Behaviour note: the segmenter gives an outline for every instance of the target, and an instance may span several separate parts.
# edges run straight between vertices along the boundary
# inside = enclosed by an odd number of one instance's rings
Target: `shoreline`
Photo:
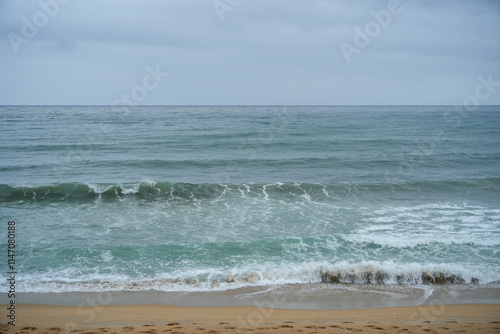
[[[34,333],[193,333],[359,333],[447,333],[455,332],[478,333],[500,333],[500,305],[493,304],[430,305],[362,310],[289,310],[258,307],[186,307],[159,305],[116,305],[94,306],[68,306],[21,304],[17,306],[17,316],[15,329],[19,332]],[[6,333],[13,329],[12,326],[2,325],[0,331]]]
[[[261,306],[284,309],[317,310],[347,310],[428,305],[479,304],[500,304],[500,288],[499,284],[481,285],[373,285],[343,284],[293,284],[273,286],[256,286],[239,288],[221,291],[180,291],[168,292],[155,290],[137,291],[70,292],[46,293],[16,293],[16,303],[23,304],[43,304],[67,306],[118,305],[161,305],[191,307],[224,307]],[[6,304],[10,302],[3,293],[0,297],[0,304]]]
[[[298,284],[278,286],[256,286],[223,291],[201,292],[125,291],[44,293],[16,293],[15,328],[8,324],[6,296],[0,295],[0,303],[4,311],[4,321],[0,323],[0,333],[74,333],[97,334],[147,333],[151,334],[170,333],[253,333],[450,333],[454,332],[471,333],[500,333],[500,288],[495,284],[490,286],[472,285],[427,285],[413,286],[318,284]]]

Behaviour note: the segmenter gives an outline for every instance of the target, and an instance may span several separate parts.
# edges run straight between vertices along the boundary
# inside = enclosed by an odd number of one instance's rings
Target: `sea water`
[[[458,106],[155,106],[129,107],[84,106],[2,106],[0,112],[0,216],[5,231],[0,246],[5,251],[4,272],[7,272],[7,221],[16,221],[16,281],[18,292],[126,291],[216,291],[255,286],[277,286],[300,283],[382,284],[386,285],[487,284],[500,281],[500,106],[489,106],[471,110]],[[0,286],[8,288],[5,279]]]

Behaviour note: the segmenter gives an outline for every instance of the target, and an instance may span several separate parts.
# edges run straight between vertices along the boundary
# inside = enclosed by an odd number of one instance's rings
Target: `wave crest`
[[[126,197],[133,196],[143,199],[155,200],[159,199],[180,200],[215,199],[228,196],[272,198],[287,199],[296,199],[308,201],[320,201],[328,199],[338,199],[357,196],[369,192],[379,193],[386,192],[392,193],[396,188],[402,191],[407,191],[442,190],[442,188],[473,187],[479,186],[497,191],[500,183],[500,178],[488,178],[484,179],[457,180],[436,182],[412,182],[395,184],[390,182],[371,182],[361,183],[351,182],[331,184],[286,182],[279,182],[267,184],[243,183],[239,184],[209,183],[197,184],[174,182],[160,182],[148,181],[136,183],[97,184],[83,183],[67,183],[40,185],[14,186],[0,183],[0,202],[19,201],[80,201],[101,199],[106,200],[121,200]]]

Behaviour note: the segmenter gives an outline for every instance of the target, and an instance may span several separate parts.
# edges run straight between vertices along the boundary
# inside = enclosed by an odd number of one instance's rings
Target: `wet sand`
[[[424,285],[418,286],[372,285],[299,284],[273,287],[257,286],[223,291],[201,292],[181,292],[139,291],[45,293],[16,293],[16,327],[4,325],[0,328],[0,333],[158,333],[453,333],[500,333],[500,290],[497,284],[489,285]],[[4,313],[2,325],[8,322],[5,294],[0,299]]]
[[[16,293],[16,302],[20,304],[45,304],[70,306],[93,305],[161,305],[195,307],[217,307],[250,306],[281,309],[338,310],[370,309],[377,308],[429,305],[470,304],[500,304],[500,284],[480,285],[473,284],[465,285],[384,285],[330,284],[293,284],[277,286],[256,286],[218,291],[174,291],[170,292],[150,290],[144,291],[71,292],[51,293]],[[0,304],[5,304],[9,302],[6,294],[0,294]]]

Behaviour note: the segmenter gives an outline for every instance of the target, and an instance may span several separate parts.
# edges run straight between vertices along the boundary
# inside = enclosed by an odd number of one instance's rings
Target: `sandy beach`
[[[454,333],[500,333],[500,305],[486,304],[437,305],[372,309],[368,310],[289,310],[252,307],[185,307],[154,305],[117,305],[95,306],[63,306],[32,304],[20,304],[17,308],[15,327],[3,323],[1,333],[167,333]]]

